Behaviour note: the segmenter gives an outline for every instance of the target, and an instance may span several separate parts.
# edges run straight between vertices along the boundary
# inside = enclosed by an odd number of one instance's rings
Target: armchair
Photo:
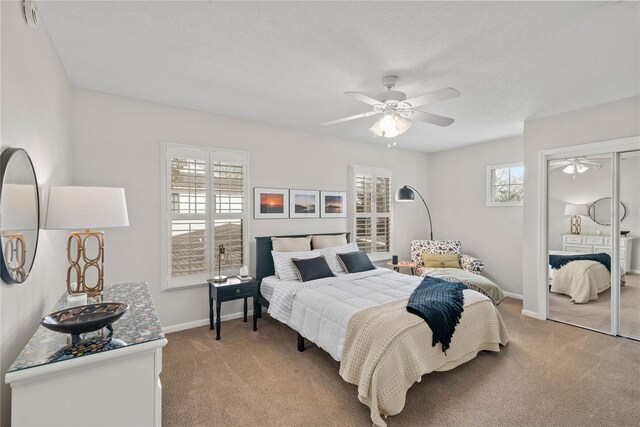
[[[465,270],[476,274],[480,274],[484,268],[484,264],[481,260],[462,253],[461,246],[461,242],[456,240],[415,240],[411,242],[411,260],[415,263],[417,267],[415,271],[415,275],[423,276],[425,272],[425,268],[422,257],[422,253],[451,254],[459,254],[461,267]]]

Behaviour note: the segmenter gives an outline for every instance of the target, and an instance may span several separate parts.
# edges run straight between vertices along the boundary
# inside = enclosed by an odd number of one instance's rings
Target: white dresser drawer
[[[605,241],[604,245],[607,246],[612,246],[612,238],[608,237],[604,239],[606,240]]]
[[[594,253],[606,253],[612,256],[612,251],[611,247],[607,247],[603,246],[599,247],[598,246],[594,247]],[[626,259],[626,249],[621,247],[619,257],[620,255],[620,260],[623,261]]]
[[[570,245],[565,245],[563,249],[564,251],[568,252],[589,253],[593,253],[593,248],[590,246]]]
[[[601,245],[605,244],[604,241],[604,237],[596,236],[589,236],[587,237],[583,237],[583,243],[587,245]]]
[[[582,237],[578,235],[574,236],[563,236],[564,240],[564,243],[566,243],[581,244],[582,242]]]

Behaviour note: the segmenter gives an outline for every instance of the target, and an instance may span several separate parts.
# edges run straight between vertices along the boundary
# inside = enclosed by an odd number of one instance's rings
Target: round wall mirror
[[[595,222],[600,225],[607,226],[611,225],[611,197],[601,198],[602,199],[597,200],[590,205],[588,213],[591,219]],[[626,214],[626,207],[621,201],[619,210],[620,220],[621,221],[625,218]]]
[[[39,194],[35,171],[30,158],[25,150],[17,148],[6,148],[0,156],[0,239],[1,243],[0,260],[0,277],[7,283],[23,283],[29,275],[34,262],[39,236],[40,214]]]

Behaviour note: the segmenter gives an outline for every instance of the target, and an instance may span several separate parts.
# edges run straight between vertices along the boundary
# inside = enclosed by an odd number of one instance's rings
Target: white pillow
[[[282,238],[272,237],[271,239],[272,241],[273,251],[278,252],[308,251],[312,250],[311,249],[311,236],[305,236],[307,237],[295,238]]]
[[[331,269],[334,274],[344,274],[345,271],[339,261],[337,255],[338,254],[353,252],[358,251],[359,249],[356,243],[354,242],[343,245],[326,248],[319,249],[320,254],[322,254],[326,259]]]
[[[346,245],[347,243],[346,234],[341,234],[337,235],[312,235],[311,239],[312,249],[319,249],[332,247]]]
[[[283,252],[278,252],[272,251],[272,255],[274,263],[274,268],[276,276],[282,280],[289,281],[297,281],[298,277],[291,258],[305,259],[318,257],[322,254],[316,250],[313,251]]]

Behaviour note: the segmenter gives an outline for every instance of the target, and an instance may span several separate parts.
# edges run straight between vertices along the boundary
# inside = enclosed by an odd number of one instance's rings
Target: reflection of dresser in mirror
[[[612,249],[612,237],[603,235],[590,235],[582,234],[580,235],[562,234],[563,244],[563,251],[568,252],[591,253],[606,253],[611,255]],[[632,248],[632,240],[635,238],[631,236],[624,237],[620,235],[620,265],[623,270],[623,274],[631,270]]]

